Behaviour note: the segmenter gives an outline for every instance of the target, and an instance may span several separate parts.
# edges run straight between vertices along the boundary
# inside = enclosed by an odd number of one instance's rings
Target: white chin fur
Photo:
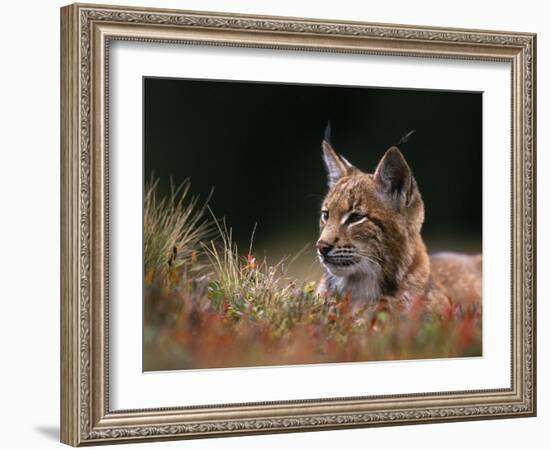
[[[331,289],[343,294],[351,293],[352,299],[364,301],[371,301],[378,300],[381,296],[380,280],[381,278],[381,270],[380,266],[364,258],[363,258],[356,264],[349,266],[336,266],[325,262],[320,258],[321,263],[331,276],[328,281]]]

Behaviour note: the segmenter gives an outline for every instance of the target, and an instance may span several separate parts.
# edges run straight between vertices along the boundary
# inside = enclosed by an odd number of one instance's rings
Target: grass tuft
[[[188,265],[193,263],[201,249],[201,243],[211,238],[214,230],[212,223],[204,219],[207,202],[202,207],[198,207],[198,198],[190,196],[190,181],[186,180],[177,187],[172,184],[170,195],[158,200],[158,180],[151,178],[145,187],[143,227],[143,236],[144,246],[143,251],[145,281],[158,277],[164,278]]]

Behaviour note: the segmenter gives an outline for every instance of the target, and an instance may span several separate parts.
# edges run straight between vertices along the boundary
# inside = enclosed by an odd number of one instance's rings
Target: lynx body
[[[429,256],[420,232],[424,219],[424,204],[415,179],[400,150],[396,147],[389,148],[372,174],[362,172],[335,151],[326,138],[323,142],[323,157],[328,173],[329,190],[322,204],[320,223],[320,235],[317,245],[317,253],[325,272],[318,286],[318,294],[349,295],[354,304],[370,306],[382,302],[395,307],[406,307],[416,300],[425,301],[429,308],[440,311],[451,305],[481,302],[481,255],[474,256],[449,253]]]

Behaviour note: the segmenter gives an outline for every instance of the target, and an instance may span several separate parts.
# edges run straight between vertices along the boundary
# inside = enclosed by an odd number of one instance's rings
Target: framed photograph
[[[61,238],[61,441],[69,445],[83,445],[529,416],[536,415],[536,186],[535,129],[536,35],[529,33],[457,29],[76,4],[61,8]]]

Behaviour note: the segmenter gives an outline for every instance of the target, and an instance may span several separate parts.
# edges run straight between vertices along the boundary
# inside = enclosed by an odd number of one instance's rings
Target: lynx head
[[[400,150],[395,146],[388,149],[372,174],[361,171],[336,152],[326,136],[322,144],[324,161],[327,169],[329,190],[322,204],[320,220],[320,237],[317,243],[317,252],[321,263],[333,278],[351,280],[370,279],[379,294],[389,294],[396,289],[406,269],[412,262],[420,237],[420,232],[424,217],[423,202],[411,170]]]

